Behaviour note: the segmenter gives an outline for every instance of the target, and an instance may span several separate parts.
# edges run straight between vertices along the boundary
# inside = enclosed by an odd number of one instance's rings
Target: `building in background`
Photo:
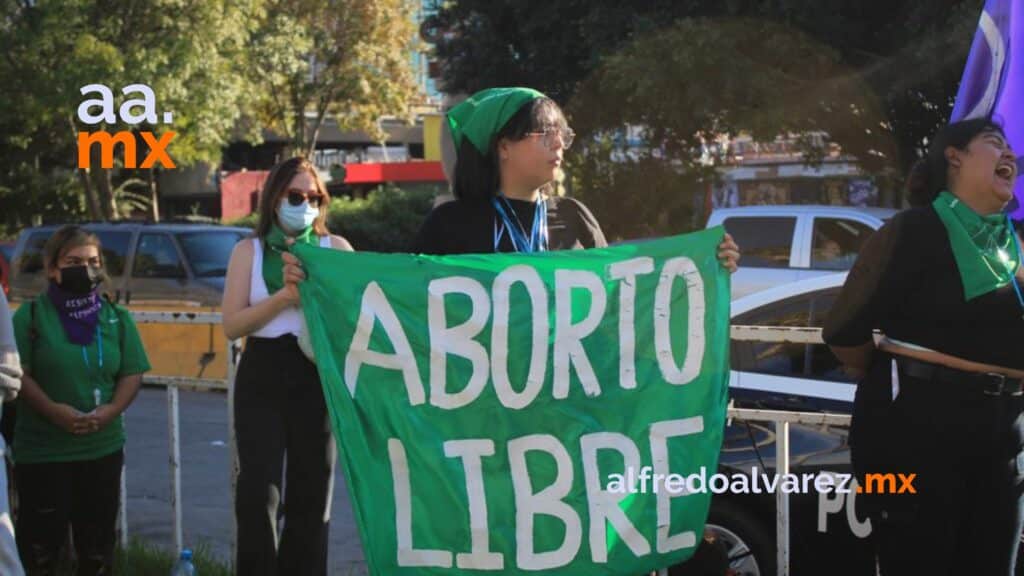
[[[774,204],[811,204],[845,206],[881,206],[883,201],[873,178],[863,172],[855,158],[843,154],[837,146],[825,144],[823,136],[819,137],[824,153],[820,163],[805,163],[797,137],[778,138],[772,142],[763,143],[755,142],[748,136],[741,136],[727,141],[725,159],[718,170],[721,177],[709,186],[710,208]]]

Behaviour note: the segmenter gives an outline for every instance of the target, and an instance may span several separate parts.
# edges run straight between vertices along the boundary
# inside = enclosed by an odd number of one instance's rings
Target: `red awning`
[[[387,182],[445,182],[445,178],[441,163],[436,161],[420,161],[416,162],[345,164],[346,172],[345,184],[375,184]]]

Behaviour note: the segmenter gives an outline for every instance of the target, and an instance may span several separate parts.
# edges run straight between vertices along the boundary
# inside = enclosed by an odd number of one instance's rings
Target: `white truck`
[[[896,209],[808,205],[776,205],[771,206],[751,206],[717,209],[710,215],[707,226],[723,225],[741,247],[742,257],[739,270],[732,278],[732,299],[795,281],[849,270],[866,239],[896,213]]]

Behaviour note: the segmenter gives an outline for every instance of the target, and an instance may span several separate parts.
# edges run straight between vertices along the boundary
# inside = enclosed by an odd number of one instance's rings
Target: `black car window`
[[[131,232],[127,231],[93,231],[101,241],[105,269],[109,275],[117,277],[124,273],[125,265],[131,240]]]
[[[841,364],[828,347],[823,344],[770,343],[765,342],[732,342],[733,368],[740,371],[791,377],[816,379],[843,382],[853,381],[842,370]],[[814,327],[821,328],[840,289],[836,287],[797,296],[768,304],[740,315],[733,319],[734,325]]]
[[[811,267],[816,269],[837,270],[847,270],[851,268],[862,246],[874,229],[862,223],[853,220],[838,218],[816,217],[813,225]]]
[[[133,277],[144,278],[181,278],[186,276],[185,270],[173,241],[167,234],[160,234],[146,233],[141,235],[139,241],[134,260]]]
[[[18,258],[18,269],[20,273],[30,274],[39,272],[43,270],[43,250],[46,240],[52,235],[52,231],[42,231],[31,233],[26,242],[23,250],[21,254]]]
[[[725,218],[723,225],[743,251],[743,263],[744,267],[787,268],[790,264],[790,258],[796,221],[795,217],[738,217]]]
[[[810,378],[842,382],[854,382],[855,380],[844,371],[842,364],[827,345],[811,345]],[[811,301],[811,326],[818,328],[823,328],[826,318],[841,289],[837,287],[815,293]]]
[[[735,357],[735,369],[743,371],[784,376],[804,376],[807,371],[806,344],[743,341],[734,343]],[[802,295],[766,305],[736,317],[732,322],[736,325],[806,327],[810,322],[810,296]]]
[[[228,262],[232,251],[237,242],[243,238],[246,234],[236,231],[204,231],[202,232],[189,232],[176,234],[183,251],[196,277],[222,277],[226,275]]]

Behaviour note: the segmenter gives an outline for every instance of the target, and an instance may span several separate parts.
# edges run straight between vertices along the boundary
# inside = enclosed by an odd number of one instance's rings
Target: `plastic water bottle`
[[[183,549],[179,559],[172,570],[170,576],[196,576],[196,571],[192,562],[193,554],[190,549]]]

